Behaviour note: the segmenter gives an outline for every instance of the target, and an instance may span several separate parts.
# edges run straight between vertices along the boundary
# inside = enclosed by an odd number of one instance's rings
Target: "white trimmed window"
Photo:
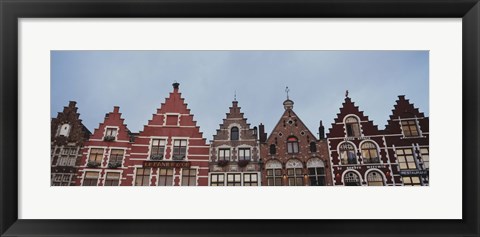
[[[406,177],[402,177],[402,179],[405,187],[406,186],[421,186],[421,184],[420,177],[416,176],[408,176]]]
[[[340,159],[342,165],[353,164],[357,164],[357,162],[354,145],[350,143],[346,142],[339,144]]]
[[[251,158],[251,152],[250,148],[239,148],[238,151],[238,159],[241,160],[250,160]]]
[[[410,120],[402,120],[401,123],[402,130],[404,137],[415,137],[420,135],[416,120],[414,119]]]
[[[83,182],[83,186],[97,186],[98,182],[99,174],[99,172],[89,171],[88,170],[85,174]]]
[[[164,154],[165,150],[166,140],[164,139],[152,139],[150,150],[150,159],[153,160],[161,160],[164,158]]]
[[[211,174],[211,178],[210,183],[211,186],[225,186],[225,174]]]
[[[239,173],[231,173],[227,174],[227,186],[241,186],[241,174]]]
[[[196,186],[196,178],[197,170],[195,169],[182,169],[182,186]]]
[[[353,116],[350,116],[345,119],[345,126],[347,134],[347,137],[360,137],[361,133],[360,132],[360,126],[359,122],[357,118]]]
[[[136,171],[135,182],[135,186],[149,186],[150,184],[150,177],[151,169],[149,168],[137,168]]]
[[[372,163],[380,163],[377,147],[373,142],[367,141],[362,144],[361,147],[363,161],[365,164]]]
[[[223,160],[230,161],[230,149],[228,148],[220,148],[218,152],[218,160]]]
[[[408,149],[396,149],[397,160],[401,170],[405,170],[416,169],[417,167],[414,158],[413,151],[411,148],[406,148]]]
[[[368,186],[384,186],[384,183],[382,175],[379,172],[375,171],[370,171],[367,176],[367,180]]]
[[[173,148],[172,159],[175,160],[183,160],[186,158],[187,144],[187,140],[185,139],[176,139],[175,141],[174,139]]]
[[[120,173],[116,172],[107,172],[104,183],[104,186],[118,186],[119,184],[120,177]]]
[[[161,168],[160,167],[159,172],[158,186],[172,186],[173,184],[173,176],[174,170],[170,168]]]

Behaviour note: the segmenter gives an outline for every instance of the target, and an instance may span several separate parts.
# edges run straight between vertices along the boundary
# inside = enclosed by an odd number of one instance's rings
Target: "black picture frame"
[[[477,0],[410,0],[406,1],[394,0],[370,0],[366,1],[354,0],[145,0],[141,1],[129,0],[116,1],[72,0],[0,0],[1,29],[0,132],[0,170],[0,208],[1,212],[0,229],[1,236],[175,236],[199,235],[204,236],[246,235],[253,236],[432,236],[479,236],[479,163],[478,122],[479,82],[480,6]],[[75,17],[121,18],[126,17],[246,17],[309,17],[337,17],[438,18],[462,18],[463,67],[462,90],[463,108],[462,149],[463,175],[462,179],[463,215],[462,220],[160,220],[34,220],[18,219],[18,167],[17,163],[18,151],[18,64],[18,26],[17,22],[19,18],[72,18]]]

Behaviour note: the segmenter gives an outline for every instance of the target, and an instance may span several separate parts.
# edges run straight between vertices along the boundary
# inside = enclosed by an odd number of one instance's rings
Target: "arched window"
[[[361,185],[359,176],[355,173],[351,171],[349,172],[347,172],[344,177],[344,185],[347,186],[359,186]]]
[[[239,131],[238,127],[232,127],[231,130],[231,135],[230,133],[231,140],[239,140]]]
[[[311,142],[310,145],[310,151],[312,152],[316,152],[317,150],[316,143],[315,142]]]
[[[364,163],[380,163],[379,154],[378,156],[377,146],[372,142],[365,142],[361,145],[362,155],[362,156]]]
[[[341,163],[342,165],[351,164],[357,164],[357,160],[356,158],[354,145],[351,144],[351,143],[343,142],[345,143],[341,143],[339,147]]]
[[[318,158],[313,158],[309,160],[308,159],[307,166],[309,174],[310,186],[324,186],[325,184],[325,169],[324,162]]]
[[[298,139],[295,137],[289,137],[287,140],[287,152],[290,153],[298,153],[299,148],[298,143]]]
[[[383,178],[382,177],[380,173],[376,171],[370,171],[367,176],[367,180],[368,186],[384,186]]]
[[[266,167],[267,185],[270,186],[282,186],[282,164],[278,161],[275,160],[271,160],[266,163]]]
[[[345,123],[347,135],[347,137],[360,137],[360,128],[359,123],[357,118],[353,116],[350,116],[345,119]]]
[[[303,165],[301,161],[294,159],[290,159],[286,164],[288,180],[288,186],[303,186],[304,184],[303,179],[304,181],[303,172]]]
[[[271,155],[275,155],[276,153],[276,148],[275,144],[271,144],[270,147],[270,153]]]

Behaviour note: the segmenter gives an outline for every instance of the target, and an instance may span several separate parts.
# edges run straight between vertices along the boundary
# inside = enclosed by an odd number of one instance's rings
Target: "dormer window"
[[[345,128],[346,126],[347,137],[360,137],[360,127],[359,122],[357,118],[353,116],[350,116],[345,119]]]
[[[289,137],[287,140],[287,152],[290,153],[298,153],[299,147],[298,143],[298,139],[295,137]]]
[[[415,137],[419,136],[419,130],[417,125],[416,120],[402,120],[401,123],[401,125],[404,137]]]
[[[104,140],[107,141],[114,141],[116,138],[117,132],[117,128],[107,128],[105,134]]]
[[[69,135],[70,130],[71,126],[70,124],[64,124],[59,127],[59,132],[58,130],[57,136],[63,136],[68,137]]]
[[[238,127],[232,127],[231,130],[230,136],[231,140],[239,140],[239,131]]]

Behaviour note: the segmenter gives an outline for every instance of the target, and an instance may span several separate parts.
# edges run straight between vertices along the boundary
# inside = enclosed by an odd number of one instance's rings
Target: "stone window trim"
[[[82,179],[82,186],[98,186],[99,181],[100,171],[96,170],[91,170],[85,169],[84,172]]]
[[[243,129],[241,125],[237,123],[233,123],[229,125],[227,129],[228,135],[228,140],[231,141],[238,141],[242,140],[241,132]],[[232,129],[236,127],[238,130],[238,135],[237,139],[232,139]]]
[[[294,136],[289,136],[286,141],[287,151],[288,154],[295,154],[299,153],[299,142],[298,138]]]
[[[120,170],[119,172],[115,171],[109,171],[105,173],[105,177],[103,183],[104,186],[119,186],[122,178],[122,173]],[[116,177],[114,176],[118,176],[118,178]]]
[[[419,138],[424,137],[417,117],[411,118],[402,118],[398,117],[398,120],[401,131],[403,136],[402,139],[415,138]]]
[[[113,141],[117,141],[118,139],[119,127],[117,126],[105,126],[103,135],[104,133],[103,139],[106,140],[113,138]]]
[[[381,151],[378,144],[373,140],[364,140],[360,142],[359,147],[360,152],[363,164],[383,164],[380,153]],[[372,159],[372,154],[374,157],[376,151],[376,159],[373,157]],[[366,158],[367,153],[369,157]],[[367,159],[371,159],[369,160],[367,162]],[[371,144],[372,145],[374,146],[372,148]]]
[[[346,184],[347,182],[351,182],[351,183],[355,182],[359,185],[357,186],[361,186],[363,181],[362,176],[357,170],[349,169],[347,170],[345,170],[342,175],[342,179],[341,179],[344,186],[348,186]],[[349,177],[349,174],[351,173],[356,177]]]
[[[173,160],[181,160],[185,161],[188,160],[189,137],[171,137],[171,141],[170,148],[171,148],[170,153],[170,159]]]
[[[119,167],[122,167],[125,160],[126,152],[127,148],[121,147],[110,147],[110,151],[108,153],[107,164],[119,164]],[[124,152],[122,153],[118,152],[120,151]]]
[[[365,174],[364,180],[366,180],[368,186],[376,186],[374,185],[369,185],[373,182],[374,183],[382,182],[382,185],[375,185],[378,186],[385,186],[386,184],[386,180],[387,180],[385,175],[381,170],[377,169],[370,169],[366,171]],[[377,176],[379,177],[374,177]]]
[[[226,146],[221,146],[216,148],[217,161],[224,160],[230,161],[232,160],[232,156],[233,150],[232,152],[232,147]],[[223,154],[223,158],[222,156]]]
[[[348,165],[357,164],[359,163],[358,160],[357,154],[358,150],[354,143],[347,141],[343,141],[338,144],[337,149],[338,157],[340,166],[341,165]],[[347,162],[342,162],[342,151],[347,151],[347,158]],[[346,150],[344,145],[350,145],[353,149]],[[352,153],[348,152],[349,151],[353,151]]]
[[[148,154],[148,158],[149,160],[162,159],[166,159],[166,150],[168,142],[168,137],[155,136],[151,136],[153,137],[150,137]],[[161,152],[161,151],[163,147],[163,152]]]
[[[69,137],[72,127],[72,125],[68,122],[66,122],[59,125],[58,126],[56,134],[56,137],[62,136],[67,137]]]

